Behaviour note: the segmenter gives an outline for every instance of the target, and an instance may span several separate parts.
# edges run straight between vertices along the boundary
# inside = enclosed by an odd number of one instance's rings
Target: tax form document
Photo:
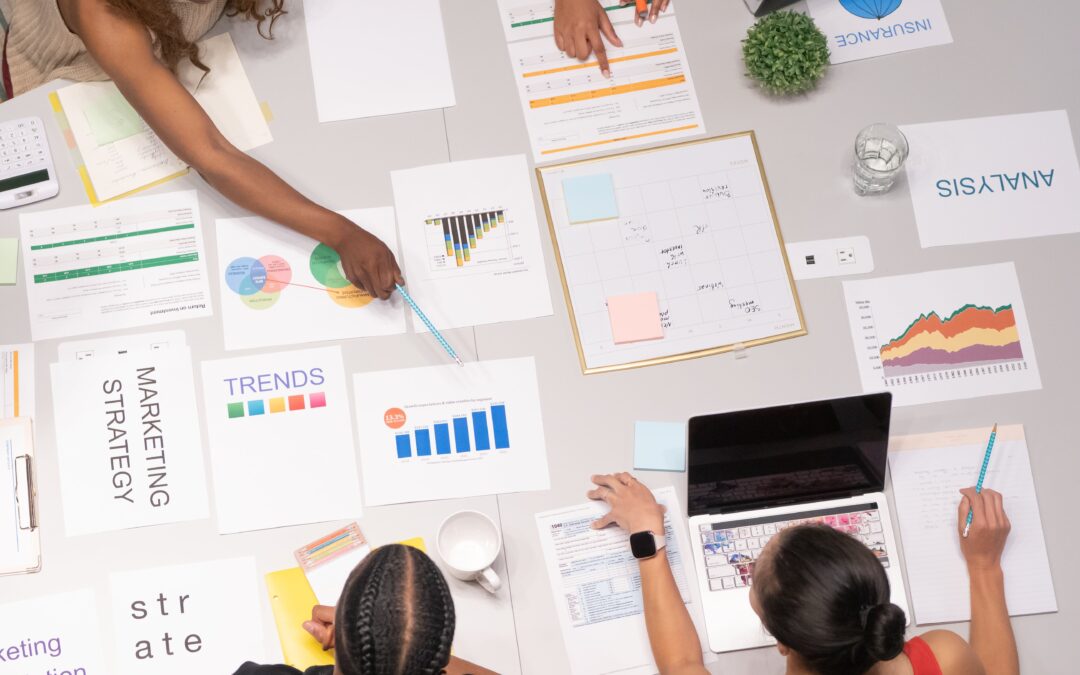
[[[594,501],[535,515],[542,547],[572,672],[576,675],[595,675],[612,672],[655,673],[643,612],[640,572],[629,545],[629,533],[613,525],[601,530],[592,529],[591,523],[608,511],[606,503]],[[685,525],[674,488],[669,486],[654,491],[657,500],[667,508],[665,515],[666,554],[684,602],[690,602],[683,555],[688,548]]]
[[[136,327],[205,316],[212,314],[197,194],[192,190],[129,199],[99,207],[82,206],[20,214],[21,240],[32,337],[34,341]]]
[[[542,163],[704,134],[705,129],[673,5],[653,23],[634,26],[635,5],[621,6],[618,0],[600,0],[624,46],[607,45],[611,78],[604,77],[593,54],[584,62],[560,52],[554,40],[554,0],[499,0],[500,19],[506,33],[510,58],[535,161]]]
[[[991,429],[987,428],[890,438],[889,458],[893,490],[916,621],[919,625],[971,620],[968,574],[960,548],[958,521],[959,490],[976,484]],[[1057,607],[1023,425],[1000,426],[983,487],[1001,492],[1005,511],[1012,525],[1002,558],[1009,614],[1014,616],[1058,611]]]

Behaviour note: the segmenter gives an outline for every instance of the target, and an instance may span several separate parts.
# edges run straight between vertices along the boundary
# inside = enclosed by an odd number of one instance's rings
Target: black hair
[[[906,618],[902,609],[890,601],[890,584],[882,564],[864,544],[848,535],[823,525],[802,525],[783,531],[767,557],[755,571],[754,588],[762,613],[764,626],[778,641],[798,654],[809,668],[824,675],[861,675],[878,663],[896,658],[903,649]]]
[[[395,544],[377,548],[353,571],[342,592],[335,618],[335,649],[337,666],[344,675],[438,675],[448,665],[455,627],[454,605],[445,578],[432,560],[417,548]]]

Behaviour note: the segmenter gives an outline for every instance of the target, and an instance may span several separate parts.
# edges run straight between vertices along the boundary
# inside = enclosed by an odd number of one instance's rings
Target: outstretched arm
[[[136,20],[117,10],[103,0],[61,0],[60,6],[68,24],[82,39],[90,53],[134,108],[161,139],[179,158],[192,167],[210,184],[238,205],[331,246],[341,255],[343,269],[350,281],[378,297],[387,299],[402,276],[393,254],[380,240],[343,217],[310,201],[262,164],[235,148],[220,132],[202,108],[171,71],[156,57],[148,30]]]
[[[669,565],[665,549],[651,558],[639,561],[645,619],[652,652],[660,673],[664,675],[694,675],[706,672],[697,631],[685,606]],[[603,500],[611,506],[610,512],[592,524],[596,528],[602,528],[614,523],[631,533],[647,531],[662,535],[665,530],[662,506],[657,503],[650,490],[628,473],[593,476],[592,480],[598,487],[588,493],[589,498]]]

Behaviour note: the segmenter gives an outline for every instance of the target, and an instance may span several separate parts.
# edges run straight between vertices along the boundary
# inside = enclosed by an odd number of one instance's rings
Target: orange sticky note
[[[613,339],[616,344],[663,338],[663,330],[661,325],[658,298],[654,291],[616,296],[606,298]]]

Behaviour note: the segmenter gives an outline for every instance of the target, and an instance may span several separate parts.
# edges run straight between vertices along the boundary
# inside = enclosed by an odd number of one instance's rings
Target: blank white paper
[[[320,0],[306,3],[304,9],[319,122],[327,122],[455,106],[455,98],[439,0],[410,0],[406,2],[384,2],[372,0]]]

